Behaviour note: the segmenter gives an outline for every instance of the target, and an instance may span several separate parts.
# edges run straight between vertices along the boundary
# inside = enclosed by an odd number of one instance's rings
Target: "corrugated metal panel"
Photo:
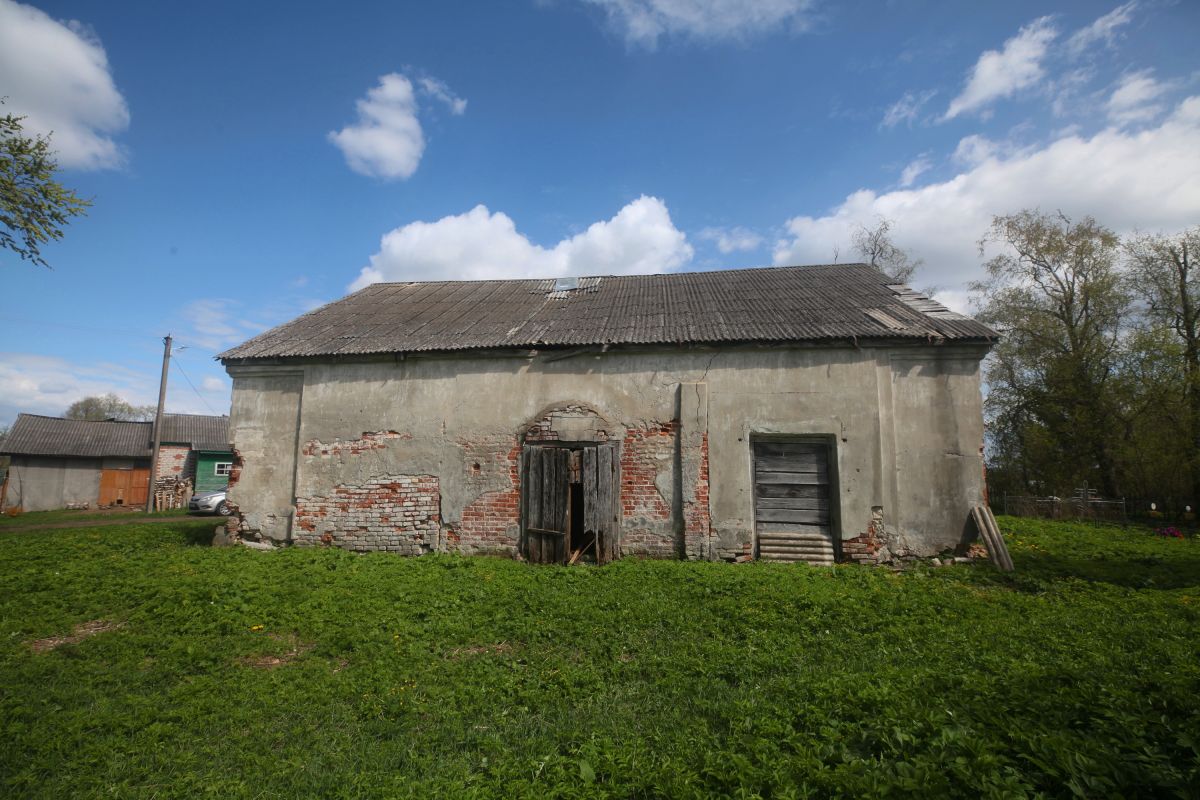
[[[876,337],[984,341],[997,337],[989,327],[952,312],[904,286],[889,285],[888,279],[867,265],[821,265],[673,274],[580,278],[578,290],[554,290],[554,280],[528,280],[376,284],[269,331],[220,355],[225,360],[334,355],[609,344],[661,344],[741,342],[782,342]]]
[[[87,457],[147,457],[151,454],[153,430],[152,422],[131,422],[75,420],[20,413],[4,442],[2,452],[6,454]],[[163,442],[190,444],[197,449],[229,449],[228,417],[164,414]]]

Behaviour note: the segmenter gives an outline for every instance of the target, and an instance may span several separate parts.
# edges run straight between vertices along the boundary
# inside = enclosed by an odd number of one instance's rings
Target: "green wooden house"
[[[195,477],[195,492],[200,493],[225,489],[228,483],[233,460],[233,453],[229,450],[200,450],[196,452]]]

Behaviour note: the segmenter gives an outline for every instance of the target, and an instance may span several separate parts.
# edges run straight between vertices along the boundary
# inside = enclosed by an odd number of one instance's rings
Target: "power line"
[[[219,416],[215,410],[209,405],[207,401],[196,388],[176,358],[171,358],[172,364],[177,368],[193,391],[213,416]]]

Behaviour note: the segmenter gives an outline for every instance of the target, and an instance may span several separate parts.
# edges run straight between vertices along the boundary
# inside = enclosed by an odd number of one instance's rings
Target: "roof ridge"
[[[575,277],[581,280],[590,279],[614,279],[676,277],[716,274],[724,274],[797,269],[864,267],[874,272],[876,268],[865,262],[845,262],[841,263],[811,264],[765,265],[719,269],[645,273],[601,274],[536,277],[496,278],[482,278],[426,281],[416,280],[377,281],[345,296],[341,299],[373,287],[421,285],[454,285],[488,283],[536,283],[556,280],[560,277]]]

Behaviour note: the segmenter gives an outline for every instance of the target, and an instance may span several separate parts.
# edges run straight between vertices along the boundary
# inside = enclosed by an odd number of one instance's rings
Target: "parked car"
[[[200,514],[215,514],[225,516],[230,514],[231,510],[226,498],[226,489],[199,493],[192,496],[189,502],[189,513]]]

